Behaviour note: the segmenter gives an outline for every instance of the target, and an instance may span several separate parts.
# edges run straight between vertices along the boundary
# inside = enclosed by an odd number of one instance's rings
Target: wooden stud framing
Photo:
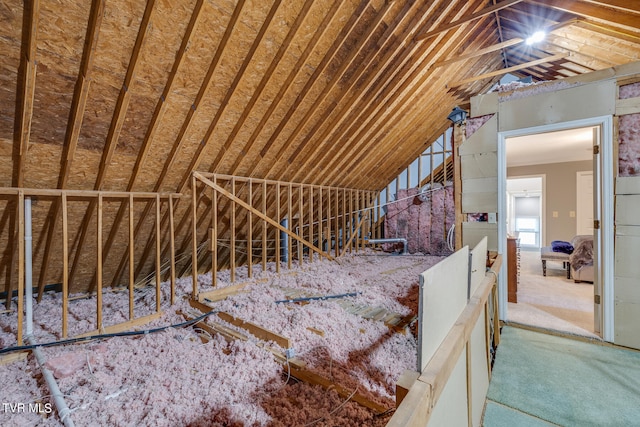
[[[212,286],[215,287],[217,286],[217,279],[218,257],[218,215],[217,194],[215,190],[211,189],[212,210],[211,229],[212,230],[211,237],[212,263]],[[216,178],[214,176],[213,181],[216,182]]]
[[[299,233],[301,237],[304,237],[304,205],[303,200],[304,202],[304,189],[302,185],[300,185],[299,188],[298,214],[299,218]],[[303,264],[304,253],[304,249],[302,245],[298,243],[298,255],[299,265],[302,266]]]
[[[96,261],[97,265],[96,282],[96,329],[101,330],[103,325],[102,320],[102,297],[103,275],[102,231],[103,227],[103,200],[102,195],[98,195],[97,214],[97,257]]]
[[[349,230],[349,242],[353,241],[353,236],[355,231],[354,226],[355,219],[354,214],[354,190],[350,189],[349,192]],[[350,255],[352,252],[352,246],[350,243],[348,246]],[[343,253],[347,246],[346,244],[343,248]]]
[[[288,229],[292,230],[293,227],[292,208],[293,188],[290,182],[287,187],[287,209]],[[291,234],[288,234],[287,237],[288,243],[287,264],[289,269],[293,268],[292,267],[292,257],[293,251]]]
[[[248,278],[252,278],[253,251],[253,219],[252,212],[250,209],[247,213],[248,217],[247,222],[248,222],[247,235],[247,264]],[[251,180],[249,180],[248,185],[248,205],[253,208],[253,198],[252,189],[253,185]]]
[[[335,250],[334,248],[335,257],[339,256],[339,227],[339,191],[336,187],[334,190],[334,220]]]
[[[312,185],[309,189],[309,214],[308,219],[309,227],[308,231],[309,241],[313,243],[314,237],[314,188]],[[313,262],[314,256],[313,251],[309,251],[308,256],[310,262]]]
[[[236,253],[236,203],[232,198],[231,202],[230,221],[230,229],[231,233],[230,242],[230,282],[235,282]],[[233,177],[231,180],[231,193],[234,198],[236,197],[236,187],[235,180]]]
[[[170,277],[171,291],[170,302],[172,306],[175,302],[175,287],[176,283],[175,262],[175,236],[174,217],[174,213],[173,196],[169,196],[169,207],[170,229]],[[215,285],[215,281],[212,281],[214,287]]]
[[[281,252],[280,237],[278,232],[276,230],[275,237],[275,254],[276,272],[279,273],[280,271]],[[276,211],[276,220],[279,225],[281,221],[281,209],[280,202],[281,204],[280,193],[280,183],[276,183],[275,189]]]
[[[347,215],[346,204],[347,194],[347,190],[343,188],[342,193],[342,237],[341,241],[343,249],[345,245],[345,241],[347,238],[347,224],[346,219]]]
[[[134,228],[134,199],[133,194],[130,194],[129,199],[129,227],[128,231],[129,241],[129,251],[128,255],[129,263],[128,287],[129,299],[129,319],[130,321],[134,319],[134,281],[135,253]]]
[[[69,281],[68,260],[69,256],[68,243],[68,215],[67,196],[66,192],[62,192],[61,198],[62,208],[62,240],[63,251],[62,255],[63,261],[62,301],[63,299],[62,310],[62,338],[66,338],[68,331],[68,303]]]
[[[161,213],[160,198],[159,193],[156,198],[156,219],[155,223],[156,245],[156,258],[155,262],[156,266],[155,270],[156,294],[156,312],[160,312],[161,308],[161,243],[160,245],[161,237],[161,230],[160,223],[161,219],[160,214]]]
[[[262,268],[265,272],[267,268],[267,251],[268,247],[267,242],[267,222],[263,220],[262,227]],[[261,186],[262,190],[262,212],[264,216],[267,216],[267,181],[263,181]]]
[[[198,295],[198,280],[197,241],[197,182],[194,174],[191,181],[192,183],[192,298],[197,299]]]

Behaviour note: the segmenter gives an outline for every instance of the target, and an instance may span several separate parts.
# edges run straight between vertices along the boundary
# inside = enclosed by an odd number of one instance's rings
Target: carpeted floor
[[[483,425],[487,427],[518,426],[635,426],[640,425],[640,352],[595,344],[504,326],[502,332],[501,344],[498,348],[485,411]]]
[[[547,276],[543,277],[539,250],[531,251],[522,249],[520,259],[520,280],[518,286],[518,303],[509,303],[507,310],[507,321],[584,336],[592,338],[598,338],[594,332],[593,299],[593,284],[584,282],[578,283],[566,278],[566,272],[561,263],[547,262]]]

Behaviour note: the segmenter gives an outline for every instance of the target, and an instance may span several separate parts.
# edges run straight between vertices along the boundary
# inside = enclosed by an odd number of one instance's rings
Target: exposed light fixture
[[[456,106],[447,117],[447,119],[453,122],[454,124],[459,125],[463,123],[466,119],[468,113],[464,110],[457,106]]]
[[[527,45],[532,45],[541,41],[546,37],[546,33],[543,31],[536,31],[536,32],[526,39],[525,41]]]

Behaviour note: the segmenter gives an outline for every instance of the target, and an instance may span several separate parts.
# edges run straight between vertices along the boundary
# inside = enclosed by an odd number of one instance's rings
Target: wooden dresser
[[[517,290],[519,278],[520,256],[519,239],[512,237],[507,237],[507,261],[508,263],[507,268],[508,290],[508,302],[517,303]]]

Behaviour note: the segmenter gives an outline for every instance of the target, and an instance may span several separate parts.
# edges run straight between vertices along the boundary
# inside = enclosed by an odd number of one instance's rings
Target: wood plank
[[[247,221],[248,225],[247,230],[247,266],[248,278],[251,279],[252,278],[253,256],[253,223],[252,212],[248,210],[247,217]],[[251,180],[249,180],[248,189],[247,201],[248,205],[253,206],[253,185]]]
[[[203,143],[199,144],[185,173],[178,188],[182,188],[187,183],[191,171],[197,170],[204,156],[205,148],[209,146],[211,138],[218,125],[219,121],[236,90],[241,80],[245,77],[245,73],[249,65],[254,58],[255,53],[263,41],[265,35],[281,3],[281,0],[275,0],[272,4],[267,15],[264,19],[258,32],[254,38],[250,48],[238,70],[235,74],[234,79],[227,89],[226,93],[217,110],[203,138]],[[223,145],[217,148],[217,154],[211,165],[211,170],[215,171],[234,141],[234,138],[227,138]]]
[[[24,3],[22,35],[23,42],[21,46],[20,59],[20,66],[18,72],[18,87],[16,95],[16,104],[15,125],[16,131],[14,137],[14,160],[13,185],[17,187],[23,187],[26,161],[29,147],[35,89],[36,71],[37,65],[36,54],[38,23],[40,4],[39,0],[35,0],[31,2]]]
[[[469,137],[464,140],[464,142],[459,145],[459,152],[461,156],[485,153],[488,152],[497,152],[498,115],[493,115],[490,119],[483,124],[480,128]]]
[[[68,305],[69,283],[69,270],[68,261],[69,257],[68,242],[68,209],[66,192],[63,192],[61,197],[62,211],[62,252],[63,268],[62,291],[62,338],[66,338],[68,331]]]
[[[197,240],[197,182],[194,175],[192,178],[192,249],[192,298],[198,298],[198,283]]]
[[[129,223],[128,234],[129,240],[128,249],[129,271],[128,284],[129,306],[129,319],[130,321],[134,319],[134,291],[135,281],[134,277],[135,253],[134,228],[134,200],[133,195],[130,195],[128,207],[129,209]]]
[[[307,240],[297,236],[282,226],[277,222],[265,215],[261,212],[246,204],[245,202],[210,180],[204,177],[199,172],[194,172],[194,179],[196,176],[199,180],[213,188],[218,192],[235,202],[244,208],[253,211],[254,214],[267,222],[277,228],[277,229],[286,233],[292,237],[306,245],[313,250],[332,260],[334,259],[330,255],[326,254]]]
[[[616,195],[640,195],[640,176],[638,177],[615,177],[615,191]]]
[[[565,58],[570,55],[566,53],[550,56],[518,65],[487,73],[456,81],[449,82],[449,87],[457,87],[469,83],[493,77],[498,76],[533,67],[533,66],[558,61]]]
[[[96,267],[97,271],[96,276],[96,325],[98,330],[102,330],[102,307],[103,303],[102,299],[103,263],[102,242],[103,222],[103,201],[102,196],[98,196],[97,213],[97,227],[96,231],[97,241],[96,246],[97,250]]]
[[[291,348],[291,341],[287,338],[259,326],[251,322],[246,321],[240,318],[236,317],[224,312],[220,312],[216,315],[226,322],[246,330],[258,338],[265,341],[272,341],[276,343],[281,347],[286,349]]]
[[[161,235],[160,221],[161,221],[160,215],[161,211],[160,203],[160,199],[159,194],[156,200],[156,219],[155,224],[156,246],[155,272],[156,292],[156,312],[160,312],[161,308],[161,262],[160,253],[161,249],[160,245]]]
[[[231,199],[230,228],[230,280],[232,283],[235,282],[236,253],[236,203]],[[235,179],[232,178],[231,183],[231,195],[236,199],[236,192]]]
[[[171,196],[169,199],[169,207],[170,229],[170,277],[171,289],[170,304],[174,306],[175,300],[176,276],[175,267],[175,238],[174,215],[174,210],[173,199]],[[213,286],[215,286],[215,280],[212,281]],[[214,280],[215,278],[215,272],[214,274]]]
[[[524,0],[506,0],[485,8],[468,16],[447,24],[441,26],[433,30],[415,36],[413,40],[419,41],[431,38],[451,29],[457,28],[465,24],[491,14],[498,11],[510,7]]]
[[[127,331],[147,324],[160,318],[164,314],[161,312],[157,312],[149,315],[138,318],[114,325],[108,326],[78,335],[74,336],[74,338],[80,338],[92,336],[96,335],[117,333]]]
[[[262,268],[265,272],[267,268],[267,222],[263,220],[262,225]],[[262,212],[265,217],[267,214],[267,183],[263,181],[261,185],[262,191]],[[310,252],[311,257],[312,252]]]
[[[486,152],[470,155],[460,156],[462,180],[477,179],[492,178],[497,176],[497,152]]]
[[[462,222],[462,231],[463,245],[475,246],[485,235],[488,238],[487,245],[488,250],[497,251],[498,247],[497,242],[497,224],[490,224],[486,222]]]
[[[640,96],[635,98],[621,99],[616,100],[616,114],[617,116],[640,113]]]
[[[255,282],[249,282],[241,283],[220,288],[211,291],[207,291],[199,293],[198,298],[198,302],[214,302],[222,300],[228,297],[236,294],[242,292],[244,288],[250,285],[257,283],[266,283],[266,279],[262,279]]]
[[[0,366],[4,366],[15,362],[25,360],[29,354],[31,352],[25,351],[21,351],[23,352],[18,352],[0,355]],[[23,345],[19,343],[18,345]]]
[[[293,188],[290,182],[287,187],[287,212],[288,228],[292,230],[293,224],[293,216],[292,218],[293,213],[292,208]],[[291,270],[292,266],[292,256],[293,252],[292,243],[292,238],[291,236],[296,234],[288,234],[287,239],[288,242],[287,247],[287,261],[288,269]]]
[[[123,85],[120,91],[109,128],[94,188],[96,190],[101,190],[106,175],[107,167],[111,165],[113,156],[127,112],[131,94],[131,88],[134,83],[137,69],[140,63],[139,59],[141,50],[145,42],[148,32],[151,27],[150,23],[155,4],[155,0],[148,0],[146,6],[129,62]]]

